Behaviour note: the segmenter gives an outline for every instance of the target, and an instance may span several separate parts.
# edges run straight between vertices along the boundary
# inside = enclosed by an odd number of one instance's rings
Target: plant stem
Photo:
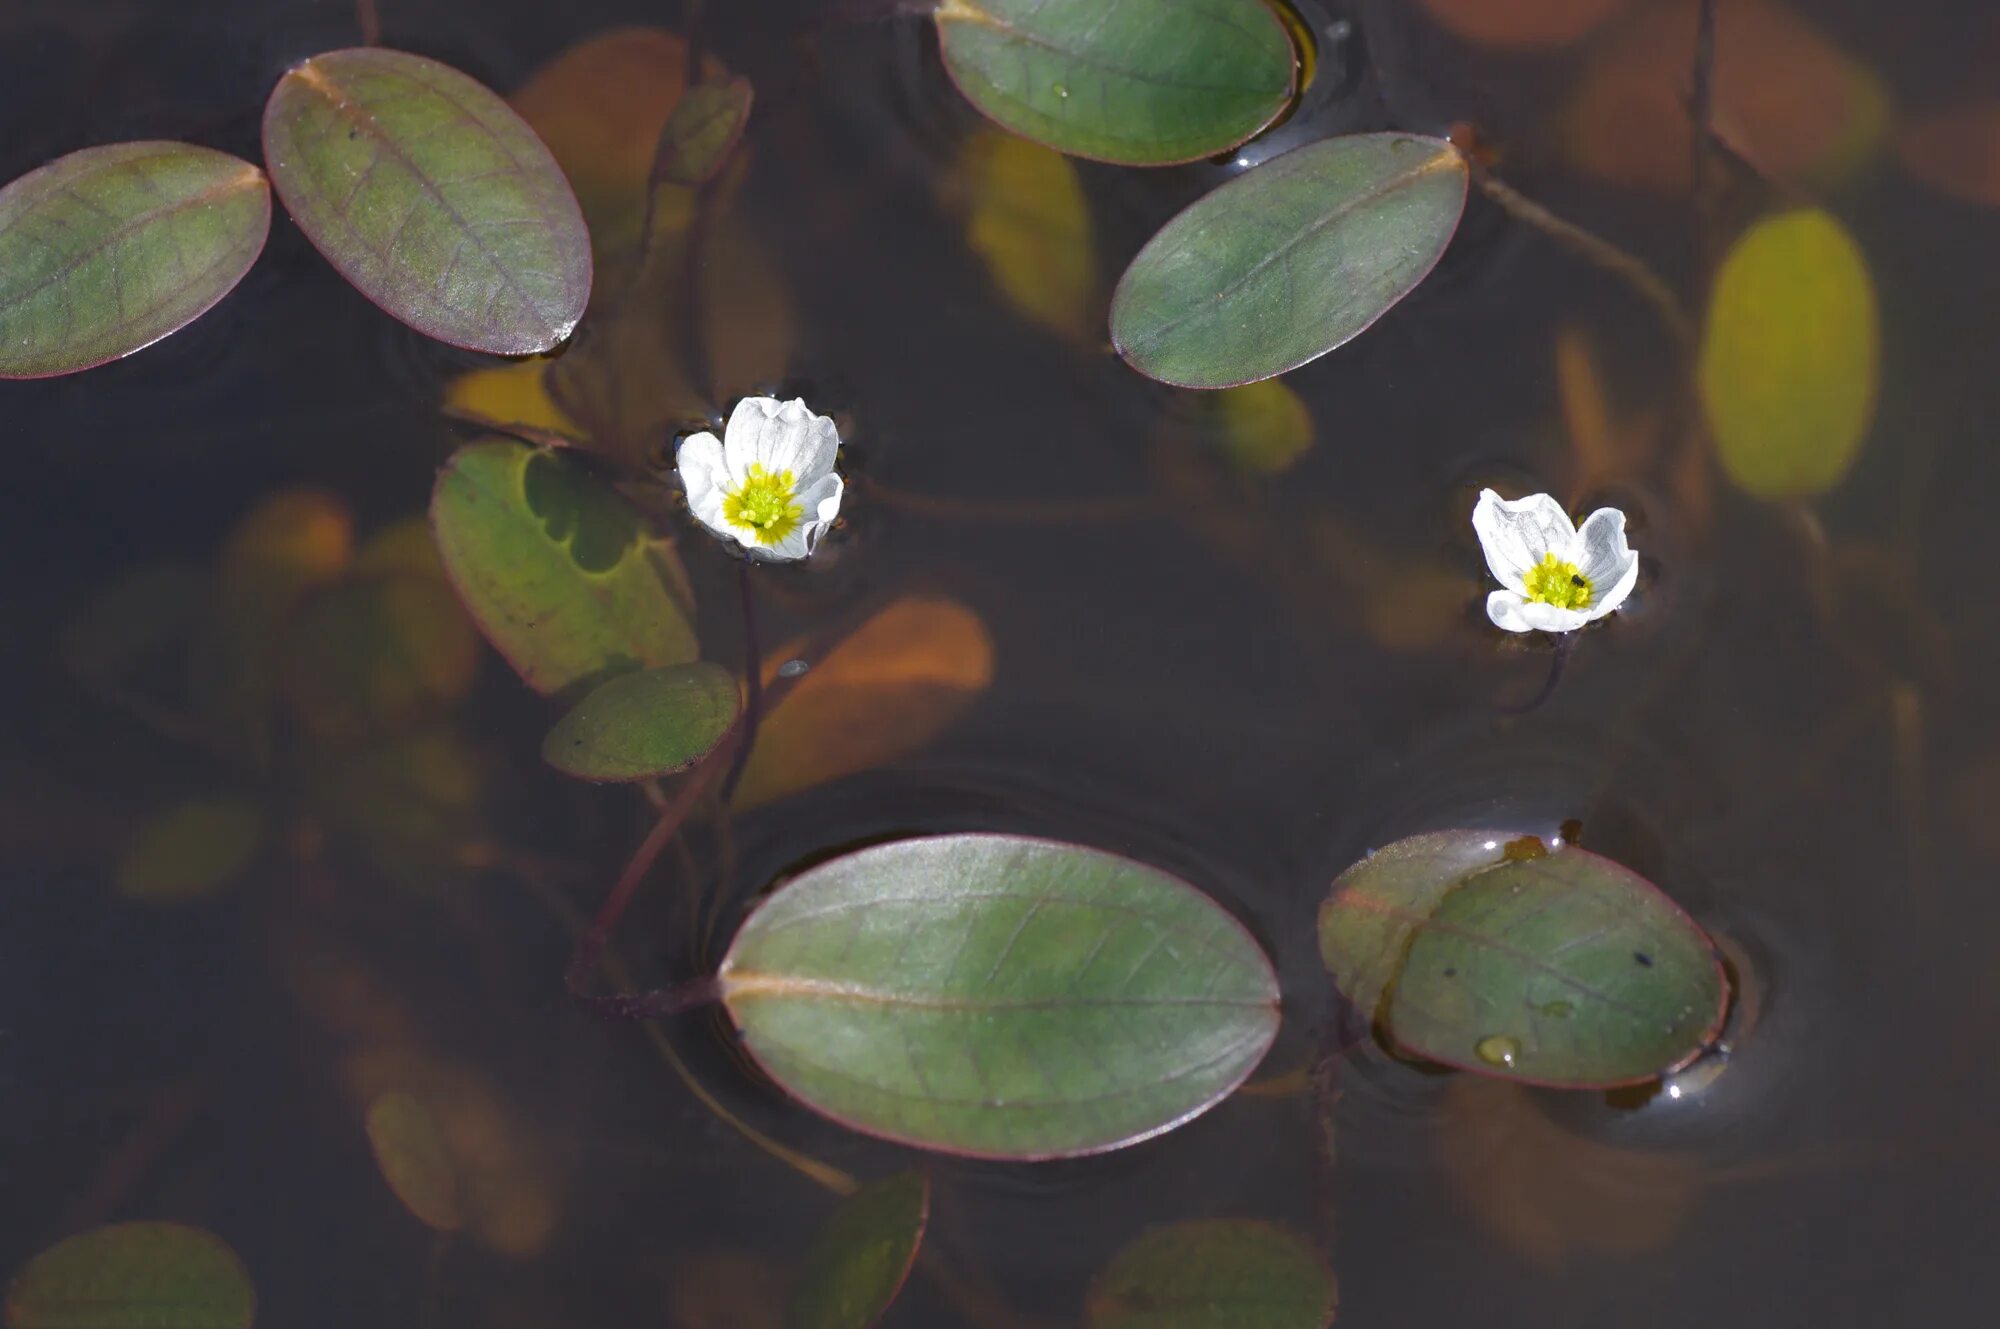
[[[751,576],[751,563],[746,559],[739,566],[739,589],[742,614],[746,680],[744,708],[740,722],[742,737],[728,773],[720,789],[720,803],[727,807],[742,777],[754,746],[761,717],[763,694],[761,649],[757,630]]]
[[[1562,633],[1557,636],[1548,674],[1540,689],[1526,702],[1515,706],[1502,707],[1503,713],[1516,716],[1528,714],[1543,705],[1552,695],[1560,679],[1571,648],[1574,633]]]
[[[1538,228],[1588,261],[1625,281],[1632,289],[1652,305],[1670,331],[1683,346],[1692,347],[1697,340],[1694,325],[1669,285],[1642,260],[1581,226],[1563,218],[1476,166],[1473,175],[1483,193],[1518,219]]]

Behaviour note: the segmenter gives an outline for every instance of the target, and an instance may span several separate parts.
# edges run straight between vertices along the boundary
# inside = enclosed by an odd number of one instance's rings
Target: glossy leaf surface
[[[6,1329],[248,1329],[253,1319],[254,1293],[242,1261],[219,1237],[203,1230],[169,1222],[127,1222],[91,1229],[56,1244],[31,1260],[8,1288],[5,1307]]]
[[[1701,394],[1724,470],[1742,489],[1765,498],[1806,497],[1831,489],[1850,468],[1874,419],[1880,372],[1880,331],[1874,285],[1863,253],[1844,227],[1825,211],[1802,209],[1764,219],[1736,240],[1717,273],[1703,333],[1698,369]]]
[[[430,517],[447,572],[480,629],[530,686],[549,695],[618,671],[691,662],[697,654],[682,573],[669,545],[653,537],[632,505],[571,457],[508,440],[486,440],[462,447],[446,464],[433,494]]]
[[[1334,1278],[1317,1251],[1297,1234],[1269,1222],[1224,1219],[1176,1223],[1149,1231],[1125,1247],[1094,1280],[1087,1301],[1088,1329],[1323,1329],[1333,1321],[1337,1301]]]
[[[1468,178],[1464,157],[1445,140],[1379,132],[1327,140],[1288,152],[1232,180],[1186,208],[1157,233],[1131,262],[1113,297],[1110,320],[1115,348],[1134,368],[1154,379],[1181,386],[1219,389],[1275,376],[1324,354],[1363,332],[1425,277],[1448,245],[1462,215]]]
[[[877,1322],[901,1290],[917,1254],[928,1220],[930,1185],[923,1172],[900,1173],[867,1186],[842,1202],[810,1245],[791,1295],[786,1320],[788,1329],[868,1329]]]
[[[455,69],[408,53],[368,48],[328,52],[296,65],[281,78],[266,107],[262,138],[271,179],[292,218],[343,276],[387,312],[426,335],[460,346],[500,355],[548,351],[566,340],[582,317],[591,287],[591,249],[581,212],[555,159],[522,119],[494,94]]]
[[[1484,831],[1447,831],[1411,837],[1380,850],[1341,875],[1319,918],[1321,954],[1340,989],[1403,1049],[1449,1065],[1526,1082],[1578,1088],[1640,1083],[1686,1064],[1711,1042],[1721,1026],[1727,995],[1722,969],[1707,936],[1656,887],[1612,861],[1573,847],[1547,852],[1537,840]]]
[[[619,674],[596,687],[552,728],[543,745],[543,758],[563,773],[591,781],[635,781],[682,771],[712,751],[733,726],[742,706],[738,681],[729,671],[708,661]]]
[[[265,246],[270,222],[270,187],[258,167],[229,155],[189,144],[150,140],[83,149],[42,166],[0,189],[0,378],[35,378],[75,372],[128,355],[183,327],[220,301],[244,276]]]
[[[1280,114],[1294,91],[1297,61],[1290,38],[1264,0],[944,0],[935,13],[942,56],[952,78],[975,107],[1002,127],[1070,154],[1129,165],[1160,165],[1195,160],[1228,150],[1258,133]]]
[[[1265,955],[1231,915],[1184,882],[1131,860],[1075,846],[1005,835],[963,834],[918,838],[864,849],[810,869],[767,899],[742,926],[718,975],[723,997],[752,1055],[781,1085],[812,1107],[859,1130],[927,1148],[984,1157],[1040,1160],[1103,1151],[1156,1135],[1204,1111],[1235,1088],[1260,1062],[1278,1028],[1278,986]]]

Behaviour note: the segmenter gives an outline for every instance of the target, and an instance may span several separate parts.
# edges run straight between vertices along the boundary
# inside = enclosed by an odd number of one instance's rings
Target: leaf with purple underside
[[[130,354],[191,323],[234,288],[264,248],[270,221],[269,184],[256,166],[226,154],[190,144],[154,141],[85,148],[41,167],[0,189],[0,378],[38,378],[75,372]]]
[[[917,1146],[973,1156],[1030,1160],[1090,1154],[1137,1142],[1188,1121],[1230,1094],[1262,1060],[1279,1026],[1277,983],[1266,956],[1234,917],[1190,885],[1136,861],[1092,849],[1011,835],[963,834],[916,838],[861,850],[812,868],[769,897],[740,929],[718,975],[722,997],[753,1058],[796,1098],[857,1130]]]
[[[1446,1065],[1523,1082],[1570,1088],[1605,1088],[1648,1081],[1692,1061],[1717,1037],[1727,1007],[1727,984],[1711,941],[1692,920],[1651,883],[1608,859],[1574,847],[1545,848],[1538,840],[1489,831],[1446,831],[1413,836],[1376,852],[1341,874],[1319,917],[1321,954],[1343,995],[1364,1011],[1395,1046]]]
[[[808,1249],[790,1297],[786,1319],[787,1329],[871,1329],[902,1290],[920,1246],[928,1222],[930,1185],[924,1173],[911,1170],[874,1182],[843,1201],[819,1232]]]
[[[372,48],[328,52],[296,65],[280,79],[265,108],[262,139],[272,182],[291,217],[342,275],[385,311],[426,335],[473,350],[516,355],[548,351],[565,341],[581,319],[592,287],[590,241],[576,199],[552,155],[523,120],[491,91],[450,67],[408,53]]]

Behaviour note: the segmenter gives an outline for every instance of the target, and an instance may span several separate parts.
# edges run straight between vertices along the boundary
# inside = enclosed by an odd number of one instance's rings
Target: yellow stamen
[[[752,463],[742,486],[724,498],[723,517],[726,522],[751,534],[762,545],[778,544],[796,529],[804,515],[804,506],[795,500],[794,473],[789,470],[773,473],[760,464]]]
[[[1573,611],[1587,609],[1592,602],[1594,589],[1590,579],[1582,575],[1575,564],[1558,559],[1554,553],[1546,554],[1541,563],[1527,571],[1524,578],[1526,599]]]

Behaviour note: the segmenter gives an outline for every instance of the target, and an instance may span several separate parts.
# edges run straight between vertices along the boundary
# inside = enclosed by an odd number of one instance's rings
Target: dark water
[[[1105,355],[1042,331],[999,300],[938,184],[975,118],[943,80],[927,30],[912,19],[815,31],[816,5],[710,4],[711,46],[761,91],[742,208],[797,307],[788,386],[846,414],[856,487],[843,529],[814,568],[772,579],[769,634],[813,633],[915,589],[972,606],[994,638],[992,687],[922,751],[692,834],[620,934],[642,980],[688,976],[713,954],[687,916],[696,891],[726,927],[781,872],[850,843],[924,828],[1016,829],[1116,848],[1181,873],[1239,912],[1277,961],[1287,998],[1265,1086],[1152,1143],[1086,1162],[1020,1168],[937,1161],[931,1253],[889,1326],[1075,1324],[1088,1277],[1140,1229],[1184,1217],[1254,1215],[1295,1225],[1330,1252],[1347,1324],[1878,1326],[1971,1320],[1993,1297],[1996,860],[2000,853],[2000,604],[1986,579],[2000,286],[1989,257],[1994,214],[1925,189],[1881,159],[1828,194],[1869,255],[1884,309],[1881,412],[1853,474],[1805,515],[1651,463],[1583,493],[1553,367],[1565,328],[1589,343],[1619,419],[1650,417],[1677,448],[1686,395],[1672,343],[1626,288],[1480,199],[1436,276],[1364,338],[1288,377],[1316,422],[1314,448],[1279,478],[1240,476],[1184,424],[1187,406]],[[500,867],[388,862],[340,843],[289,776],[252,777],[143,728],[68,675],[55,642],[83,596],[138,565],[210,558],[236,520],[273,489],[308,484],[341,495],[364,531],[419,512],[456,434],[436,410],[443,382],[474,361],[399,330],[344,286],[282,218],[262,263],[214,315],[134,359],[65,381],[1,385],[8,477],[0,489],[1,642],[0,838],[7,908],[0,930],[0,1264],[10,1270],[68,1231],[126,1216],[182,1219],[223,1234],[256,1277],[262,1323],[761,1326],[832,1198],[701,1107],[636,1028],[592,1023],[563,999],[568,909],[589,911],[650,819],[631,793],[565,786],[535,759],[548,711],[493,657],[447,723],[479,769],[484,794],[457,833],[510,859]],[[1333,875],[1371,847],[1419,830],[1468,823],[1547,831],[1572,818],[1589,845],[1650,875],[1728,943],[1745,980],[1742,1029],[1721,1075],[1641,1103],[1499,1090],[1389,1061],[1344,1020],[1314,950],[1313,917]],[[346,3],[10,3],[0,10],[0,166],[7,178],[74,147],[132,137],[187,137],[255,157],[257,107],[286,64],[356,38]],[[1495,56],[1443,37],[1409,6],[1307,7],[1322,37],[1320,76],[1300,113],[1251,155],[1339,131],[1478,122],[1514,183],[1696,289],[1704,245],[1688,203],[1596,183],[1563,163],[1553,126],[1577,56]],[[1631,611],[1581,642],[1554,697],[1525,718],[1505,713],[1542,683],[1548,656],[1487,628],[1469,502],[1486,482],[1626,507],[1647,566]],[[504,1223],[439,1251],[380,1182],[359,1123],[366,1093],[396,1082],[450,1097],[486,1154]],[[111,891],[117,849],[150,807],[228,787],[287,810],[252,875],[213,901],[146,907]],[[671,6],[380,0],[385,42],[446,59],[505,92],[568,44],[622,22],[679,22]],[[1819,3],[1799,10],[1918,107],[1989,88],[2000,31],[1980,5]],[[722,1030],[691,1016],[668,1030],[693,1072],[731,1111],[787,1146],[865,1178],[913,1161],[792,1106],[733,1059]],[[1232,168],[1137,172],[1083,165],[1102,283],[1165,218]],[[729,569],[688,530],[708,652],[738,658]]]

